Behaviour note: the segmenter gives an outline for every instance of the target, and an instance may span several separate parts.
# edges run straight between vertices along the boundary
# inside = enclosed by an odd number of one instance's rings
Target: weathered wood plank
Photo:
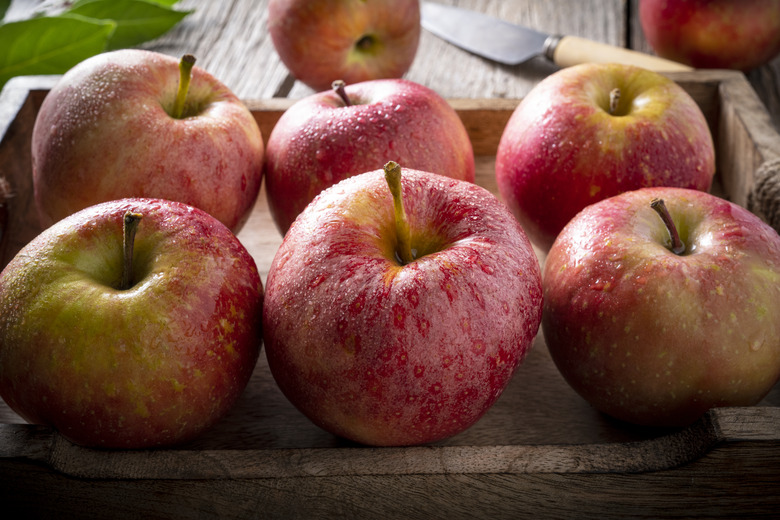
[[[698,461],[673,470],[642,473],[634,475],[537,473],[334,476],[299,478],[203,480],[130,480],[74,479],[21,460],[0,465],[0,502],[31,517],[92,518],[364,518],[453,519],[494,518],[629,518],[774,518],[780,506],[780,461],[777,444],[751,443],[718,448]]]
[[[198,57],[198,63],[223,81],[241,98],[300,97],[311,94],[312,90],[289,77],[286,69],[277,56],[267,31],[266,1],[232,0],[224,2],[205,2],[201,0],[182,0],[179,6],[197,10],[165,36],[142,46],[177,56],[189,51]],[[406,78],[430,86],[446,98],[521,98],[542,78],[556,68],[539,60],[515,67],[503,67],[463,52],[423,30],[417,56]],[[625,46],[625,2],[618,0],[560,0],[541,2],[530,0],[442,0],[442,2],[478,10],[543,31],[576,35],[611,44]]]
[[[737,449],[745,443],[779,443],[780,407],[754,407],[750,408],[726,408],[713,410],[691,427],[671,431],[656,438],[622,443],[570,444],[533,444],[470,446],[422,446],[399,448],[378,448],[354,446],[326,448],[248,449],[217,450],[179,449],[133,451],[88,449],[74,445],[53,432],[48,435],[44,428],[26,425],[0,425],[0,456],[44,463],[54,470],[71,477],[87,479],[115,479],[208,480],[347,476],[466,474],[490,475],[527,473],[532,474],[558,473],[563,474],[600,473],[631,474],[669,470],[697,461],[716,449]]]

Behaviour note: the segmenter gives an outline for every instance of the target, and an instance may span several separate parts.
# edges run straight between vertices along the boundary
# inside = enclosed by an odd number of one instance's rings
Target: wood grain
[[[208,2],[201,0],[181,0],[181,9],[193,8],[195,12],[169,33],[143,47],[178,56],[190,51],[198,58],[198,64],[222,80],[242,99],[257,98],[286,97],[297,99],[313,93],[311,89],[292,78],[276,54],[266,28],[267,16],[266,12],[267,0],[227,0],[223,2]],[[406,78],[430,86],[446,98],[522,98],[538,81],[557,68],[541,59],[514,67],[499,66],[458,49],[423,30],[417,56]],[[618,0],[558,0],[543,2],[528,0],[444,0],[440,2],[481,11],[541,31],[575,35],[614,45],[626,46],[624,22],[626,18],[625,2]]]
[[[296,99],[311,94],[312,90],[294,79],[278,58],[267,30],[267,0],[181,0],[177,8],[195,10],[166,35],[140,46],[176,56],[192,52],[198,59],[198,64],[224,82],[242,99],[285,97]],[[549,0],[542,2],[531,0],[434,0],[443,3],[476,10],[547,33],[579,36],[595,41],[629,48],[654,54],[645,38],[638,19],[638,0]],[[524,97],[532,87],[558,68],[539,58],[511,68],[468,54],[423,30],[417,57],[406,77],[435,89],[445,98],[501,98],[518,99]],[[768,64],[746,74],[747,78],[768,111],[774,126],[780,128],[780,56]],[[42,5],[47,5],[47,0],[26,0],[12,4],[13,17],[20,18],[29,15]]]

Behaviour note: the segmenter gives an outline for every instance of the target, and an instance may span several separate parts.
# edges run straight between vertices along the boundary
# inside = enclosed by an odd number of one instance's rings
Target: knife
[[[690,71],[691,67],[652,55],[597,42],[575,36],[561,35],[549,35],[478,12],[457,7],[429,2],[421,2],[421,25],[429,32],[469,52],[506,65],[517,65],[537,56],[543,56],[562,68],[588,62],[631,64],[659,72]]]

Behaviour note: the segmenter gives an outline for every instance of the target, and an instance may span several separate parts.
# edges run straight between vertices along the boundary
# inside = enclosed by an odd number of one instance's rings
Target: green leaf
[[[4,17],[7,11],[10,6],[11,0],[0,0],[0,22]]]
[[[160,5],[161,5],[169,7],[173,6],[179,2],[179,0],[146,0]]]
[[[75,4],[64,15],[69,16],[73,14],[96,19],[111,19],[117,23],[116,29],[109,42],[107,50],[112,50],[131,47],[156,38],[167,32],[192,11],[177,11],[161,4],[165,2],[173,4],[170,0],[96,0],[81,0]]]
[[[62,74],[84,59],[104,51],[116,26],[115,21],[102,21],[73,16],[66,17],[41,17],[0,25],[0,39],[3,43],[0,47],[0,87],[12,77],[22,75],[45,74]]]

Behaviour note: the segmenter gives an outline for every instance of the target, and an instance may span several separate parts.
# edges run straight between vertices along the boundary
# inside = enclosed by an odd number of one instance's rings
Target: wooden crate
[[[780,384],[757,407],[715,409],[691,427],[680,429],[641,428],[620,423],[596,412],[567,386],[552,363],[541,332],[531,352],[496,405],[476,425],[459,435],[434,445],[404,448],[372,448],[351,444],[319,430],[288,403],[272,380],[263,354],[245,394],[226,418],[195,441],[173,449],[141,451],[100,451],[74,446],[47,427],[28,425],[0,402],[0,505],[39,516],[281,518],[357,517],[362,518],[459,518],[728,516],[775,515],[780,511]],[[757,167],[780,154],[780,139],[756,95],[739,72],[701,71],[669,74],[697,100],[710,123],[718,150],[717,192],[744,206]],[[1,265],[38,232],[31,194],[30,140],[36,112],[55,78],[31,77],[10,81],[0,96],[0,174],[9,178],[17,194],[11,202],[10,240]],[[498,139],[518,100],[451,100],[470,132],[477,157],[477,182],[495,193],[494,156]],[[271,221],[262,192],[251,218],[239,236],[256,259],[264,280],[281,238]],[[291,100],[246,100],[266,137]]]

